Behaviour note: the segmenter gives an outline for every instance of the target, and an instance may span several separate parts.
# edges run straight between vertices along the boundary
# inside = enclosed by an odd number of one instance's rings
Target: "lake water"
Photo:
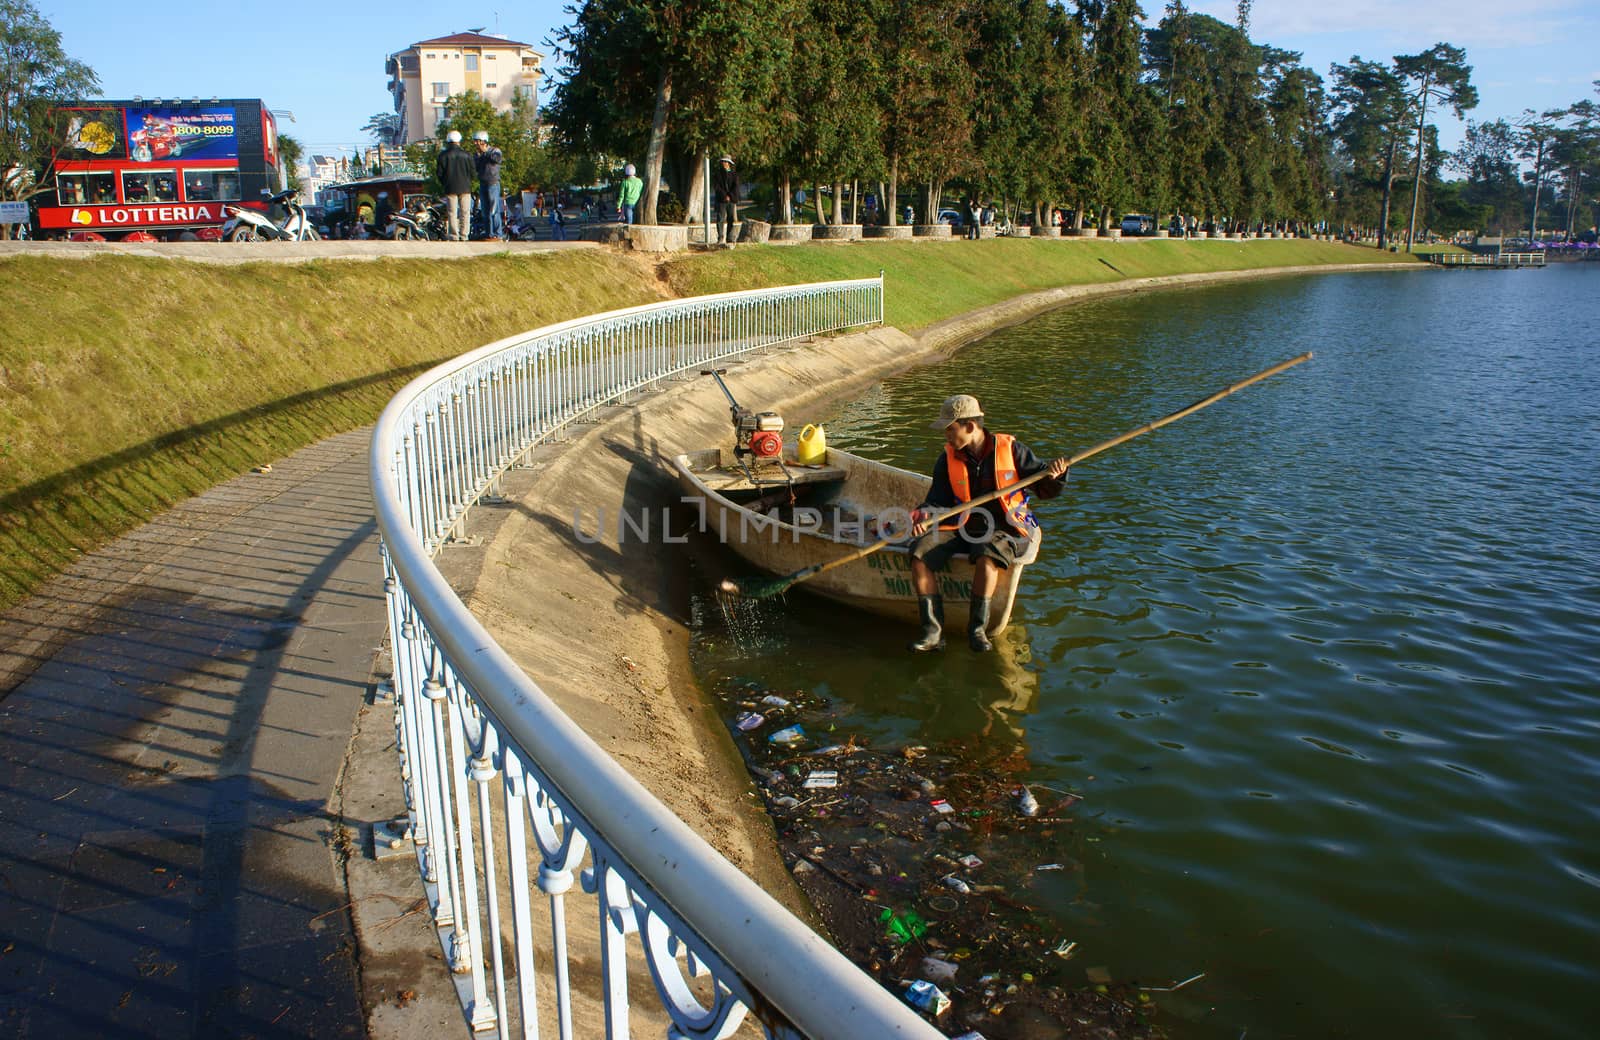
[[[1071,454],[1308,349],[1315,360],[1075,468],[1067,494],[1037,507],[1047,540],[997,655],[971,655],[958,638],[942,656],[904,653],[912,631],[792,594],[789,614],[760,639],[731,639],[714,612],[703,612],[695,660],[707,685],[742,677],[828,697],[838,727],[887,748],[911,742],[1022,752],[1029,782],[1084,795],[1071,833],[1040,854],[1075,865],[1027,894],[1056,931],[1080,943],[1065,977],[1092,965],[1152,985],[1206,976],[1156,1000],[1173,1037],[1592,1037],[1600,944],[1600,340],[1593,327],[1600,263],[1526,271],[1362,273],[1139,294],[1062,310],[990,336],[942,364],[899,377],[825,419],[830,445],[926,472],[941,445],[926,425],[947,393],[976,393],[997,430],[1011,432],[1043,454]]]

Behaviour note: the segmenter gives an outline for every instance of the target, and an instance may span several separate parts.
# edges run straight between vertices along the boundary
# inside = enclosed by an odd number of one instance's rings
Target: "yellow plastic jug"
[[[797,453],[797,463],[804,465],[820,465],[826,462],[826,443],[824,427],[809,423],[800,431]]]

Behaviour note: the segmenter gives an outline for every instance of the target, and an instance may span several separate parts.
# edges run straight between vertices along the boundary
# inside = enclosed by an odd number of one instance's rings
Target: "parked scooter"
[[[387,237],[396,240],[443,240],[447,238],[445,209],[447,204],[444,199],[427,200],[419,196],[414,198],[405,210],[393,215]]]
[[[285,214],[281,220],[273,220],[268,215],[240,206],[224,206],[231,219],[223,227],[223,240],[235,242],[264,241],[319,241],[321,236],[298,202],[298,192],[293,189],[271,196],[268,202],[270,207],[281,207]]]

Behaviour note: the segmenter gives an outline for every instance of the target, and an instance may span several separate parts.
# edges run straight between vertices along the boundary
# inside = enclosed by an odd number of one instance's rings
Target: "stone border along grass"
[[[713,252],[653,260],[611,249],[491,256],[445,262],[409,259],[210,265],[151,257],[105,256],[89,259],[26,255],[0,256],[0,295],[12,302],[10,334],[0,346],[0,609],[8,608],[84,554],[195,493],[323,438],[371,422],[393,391],[426,366],[479,344],[556,321],[659,298],[886,273],[886,323],[908,331],[1051,286],[1115,284],[1130,278],[1391,260],[1370,249],[1306,241],[1117,243],[1003,239],[938,248],[888,241]]]

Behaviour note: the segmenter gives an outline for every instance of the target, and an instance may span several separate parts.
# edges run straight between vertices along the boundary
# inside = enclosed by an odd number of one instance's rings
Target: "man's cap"
[[[942,431],[957,421],[983,419],[983,413],[976,398],[972,395],[958,394],[946,398],[942,404],[938,420],[930,424],[932,429]]]
[[[476,141],[488,142],[490,138],[488,132],[481,130],[474,133],[473,138]]]
[[[458,143],[462,140],[462,136],[459,131],[452,130],[447,133],[447,142],[452,143]]]

